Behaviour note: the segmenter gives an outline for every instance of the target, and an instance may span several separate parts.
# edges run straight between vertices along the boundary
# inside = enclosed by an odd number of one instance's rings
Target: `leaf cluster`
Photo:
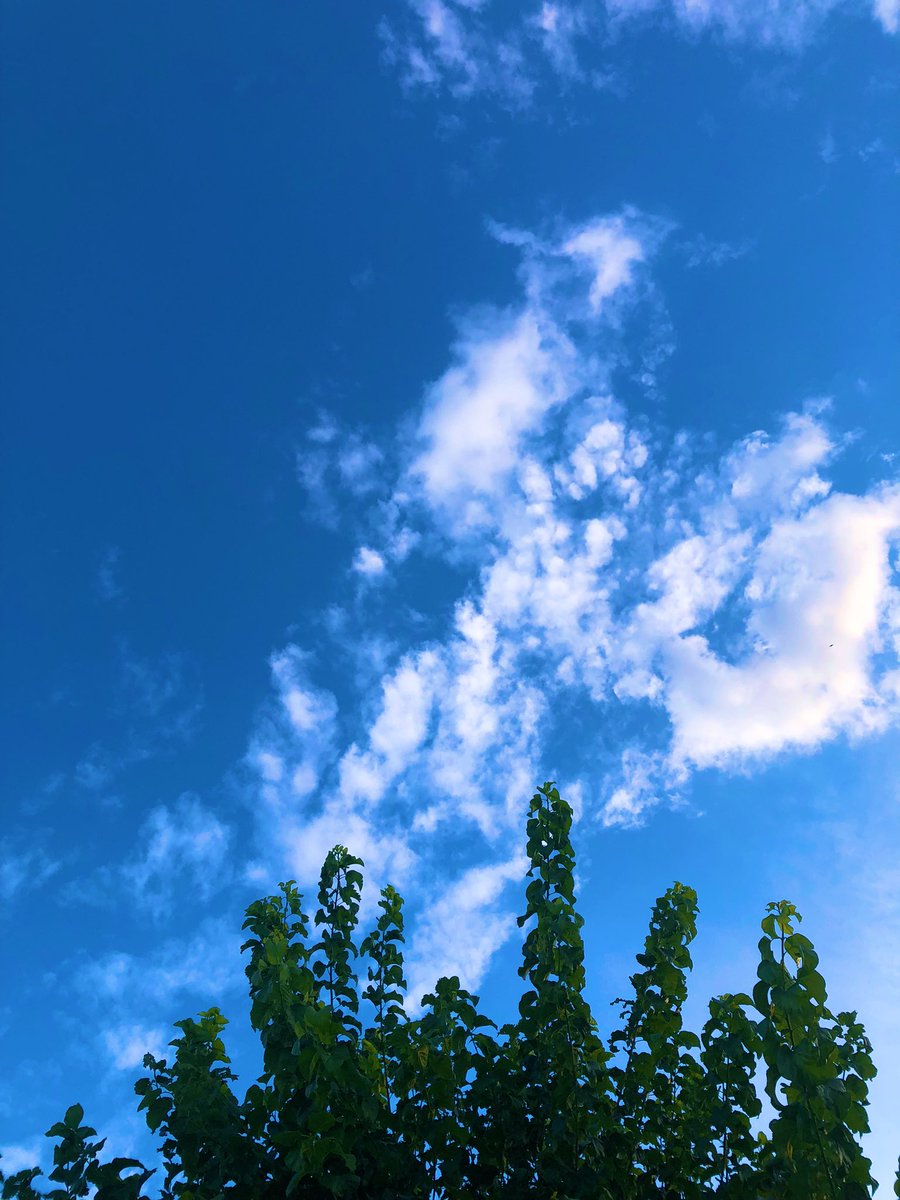
[[[403,900],[391,886],[381,892],[377,922],[357,945],[363,863],[342,846],[332,849],[323,866],[312,921],[293,880],[248,907],[244,924],[251,1021],[262,1046],[263,1072],[239,1099],[222,1036],[227,1020],[215,1007],[178,1023],[168,1059],[144,1058],[147,1075],[135,1084],[140,1110],[161,1144],[163,1200],[417,1200],[703,1200],[858,1200],[876,1189],[860,1140],[867,1131],[868,1085],[875,1073],[868,1040],[855,1012],[831,1013],[813,944],[798,932],[799,915],[788,901],[770,905],[762,922],[757,981],[751,992],[714,997],[700,1036],[685,1028],[683,1017],[698,909],[695,891],[677,881],[656,901],[628,996],[618,999],[619,1025],[604,1042],[585,996],[583,920],[576,908],[571,810],[550,782],[532,797],[527,827],[529,865],[523,916],[522,991],[517,1020],[498,1029],[456,977],[439,979],[415,1016],[407,1009]],[[47,1134],[56,1141],[50,1193],[36,1190],[37,1168],[0,1178],[1,1200],[138,1199],[153,1173],[133,1159],[100,1160],[103,1147],[76,1104]],[[775,1116],[762,1129],[764,1099]]]

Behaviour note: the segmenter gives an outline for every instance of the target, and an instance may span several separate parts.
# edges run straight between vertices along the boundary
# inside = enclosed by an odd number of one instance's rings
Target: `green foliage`
[[[49,1175],[50,1181],[61,1186],[41,1194],[33,1187],[33,1180],[41,1174],[37,1168],[22,1171],[6,1179],[0,1172],[0,1195],[5,1200],[33,1200],[40,1196],[53,1200],[74,1200],[90,1196],[100,1200],[133,1200],[143,1194],[143,1186],[152,1174],[134,1159],[115,1158],[105,1163],[100,1163],[99,1156],[106,1139],[95,1142],[89,1140],[97,1135],[95,1129],[82,1124],[84,1113],[80,1104],[73,1104],[67,1111],[62,1121],[53,1125],[45,1136],[58,1139],[53,1152],[53,1168]]]
[[[526,1188],[514,1187],[511,1194],[532,1194],[531,1189],[541,1187],[565,1197],[595,1196],[603,1180],[603,1130],[610,1125],[611,1103],[607,1056],[583,993],[585,982],[582,918],[575,909],[574,878],[575,858],[570,839],[572,812],[554,786],[546,784],[532,798],[527,828],[529,866],[525,914],[519,918],[520,926],[531,925],[523,943],[523,962],[518,972],[528,986],[519,1003],[520,1020],[506,1031],[513,1073],[511,1093],[516,1099],[521,1133],[515,1172]]]
[[[456,977],[439,979],[414,1018],[406,1008],[403,900],[390,886],[382,891],[375,926],[356,947],[363,864],[340,845],[324,861],[312,923],[292,880],[248,907],[245,923],[251,1023],[262,1044],[263,1072],[239,1100],[222,1037],[227,1021],[215,1007],[179,1023],[169,1059],[144,1058],[148,1074],[134,1085],[148,1126],[161,1142],[163,1200],[402,1200],[703,1200],[851,1200],[872,1195],[875,1186],[859,1140],[867,1131],[867,1088],[874,1073],[870,1044],[855,1013],[831,1014],[814,947],[797,929],[799,915],[788,901],[770,905],[763,920],[758,979],[752,993],[715,997],[700,1037],[683,1027],[698,901],[692,889],[676,882],[657,900],[628,997],[620,1000],[621,1023],[604,1045],[587,1001],[581,915],[576,911],[571,809],[548,782],[532,798],[527,827],[528,871],[518,1020],[498,1030]],[[55,1140],[49,1193],[37,1190],[38,1168],[0,1177],[0,1200],[137,1200],[152,1173],[133,1159],[100,1160],[103,1147],[76,1104],[46,1135]],[[757,1079],[761,1066],[773,1118],[763,1131]]]
[[[698,1107],[697,1117],[705,1122],[705,1135],[701,1129],[697,1141],[704,1180],[717,1184],[716,1194],[725,1197],[751,1197],[755,1195],[755,1181],[752,1167],[759,1145],[753,1134],[753,1123],[763,1109],[757,1094],[754,1079],[760,1048],[759,1032],[745,1011],[751,1004],[750,996],[727,994],[709,1001],[710,1016],[703,1029],[701,1059],[705,1072],[706,1103]]]
[[[694,1118],[703,1093],[698,1083],[703,1072],[695,1054],[701,1044],[696,1035],[683,1029],[681,1010],[687,995],[687,973],[692,967],[689,946],[696,933],[697,898],[694,890],[676,882],[655,904],[643,953],[637,956],[637,963],[645,969],[631,976],[634,998],[622,1001],[623,1028],[612,1033],[611,1046],[621,1060],[611,1071],[616,1093],[616,1122],[619,1145],[619,1169],[634,1176],[626,1195],[640,1197],[672,1194],[690,1196],[703,1194],[697,1184],[692,1141]]]
[[[753,999],[761,1018],[758,1025],[766,1071],[766,1092],[776,1112],[761,1160],[764,1194],[787,1198],[817,1196],[850,1200],[871,1195],[870,1162],[863,1155],[857,1138],[869,1130],[866,1113],[868,1082],[875,1074],[869,1043],[855,1013],[830,1014],[824,980],[817,969],[819,960],[810,940],[795,930],[800,918],[791,902],[769,904],[759,945],[760,961]]]
[[[172,1067],[148,1054],[143,1063],[152,1073],[134,1086],[150,1130],[160,1136],[165,1175],[162,1193],[163,1199],[208,1200],[224,1196],[231,1180],[250,1180],[256,1177],[256,1154],[252,1139],[246,1135],[244,1113],[229,1084],[235,1077],[229,1069],[221,1034],[227,1022],[215,1007],[199,1015],[201,1020],[186,1019],[176,1024],[183,1034],[169,1043],[176,1050]]]

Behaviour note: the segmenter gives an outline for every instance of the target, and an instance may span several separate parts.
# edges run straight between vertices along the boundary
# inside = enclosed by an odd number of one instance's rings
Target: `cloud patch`
[[[113,1065],[117,1070],[130,1071],[141,1066],[145,1054],[149,1053],[157,1057],[165,1057],[165,1047],[169,1039],[168,1034],[161,1029],[149,1028],[140,1024],[130,1023],[121,1023],[105,1031],[104,1044]]]
[[[194,796],[184,795],[172,806],[159,806],[151,811],[137,835],[137,854],[121,868],[123,878],[142,906],[149,908],[158,916],[165,916],[171,909],[177,887],[189,879],[194,894],[205,900],[227,880],[226,863],[230,838],[230,828]]]

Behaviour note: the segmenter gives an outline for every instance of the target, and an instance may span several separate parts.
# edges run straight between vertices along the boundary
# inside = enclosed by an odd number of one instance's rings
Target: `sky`
[[[655,898],[676,878],[698,889],[700,917],[688,1018],[698,1027],[709,995],[753,986],[759,921],[769,900],[793,899],[820,954],[833,1008],[859,1009],[878,1063],[867,1148],[886,1186],[900,1149],[900,477],[900,126],[897,0],[398,0],[373,4],[95,3],[76,6],[0,0],[0,202],[2,206],[2,683],[5,736],[0,833],[0,1150],[7,1171],[49,1160],[43,1132],[76,1099],[116,1153],[153,1154],[131,1092],[144,1052],[164,1049],[175,1021],[217,1003],[231,1020],[228,1043],[244,1081],[256,1068],[239,947],[243,908],[287,877],[311,889],[328,848],[342,842],[367,862],[364,919],[387,881],[407,896],[410,996],[453,972],[502,1020],[516,1009],[525,812],[535,785],[554,778],[576,812],[579,900],[586,922],[588,997],[609,1029]]]

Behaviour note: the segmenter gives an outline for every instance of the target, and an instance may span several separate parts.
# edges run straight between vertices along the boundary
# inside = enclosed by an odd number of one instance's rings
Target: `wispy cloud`
[[[0,1167],[8,1175],[12,1175],[20,1171],[39,1165],[45,1156],[47,1143],[40,1140],[35,1139],[25,1143],[7,1144],[0,1146]]]
[[[101,599],[110,603],[121,599],[124,594],[119,575],[120,551],[118,547],[110,546],[103,552],[97,572],[97,589]]]
[[[76,783],[87,791],[103,792],[111,788],[122,773],[132,766],[167,751],[174,746],[189,741],[194,734],[203,705],[202,688],[192,676],[190,664],[184,656],[172,653],[152,660],[138,656],[124,643],[119,648],[118,676],[109,711],[104,714],[106,724],[117,730],[117,736],[92,744],[75,766],[73,774]]]
[[[493,955],[516,930],[516,921],[503,894],[508,884],[520,885],[527,867],[525,858],[518,854],[505,861],[468,868],[429,905],[425,919],[418,925],[410,948],[412,964],[409,981],[409,995],[417,999],[432,988],[437,977],[455,975],[473,984],[481,979]]]
[[[597,53],[635,27],[650,26],[694,36],[705,34],[731,42],[766,48],[800,48],[813,38],[827,18],[842,8],[841,0],[607,0],[599,5],[582,0],[539,0],[527,5],[506,7],[490,0],[407,0],[405,15],[382,20],[380,28],[386,56],[407,88],[434,91],[442,88],[461,99],[477,93],[493,94],[512,106],[528,105],[543,82],[585,83],[594,87],[606,87],[616,74],[596,68]],[[868,11],[886,33],[895,34],[900,23],[899,0],[873,0]]]
[[[101,1060],[113,1071],[131,1071],[140,1066],[144,1053],[164,1054],[173,1021],[183,1018],[186,1008],[223,1004],[242,993],[246,982],[240,952],[240,915],[235,911],[229,917],[201,922],[189,936],[171,937],[147,950],[115,951],[92,958],[81,955],[64,964],[62,969],[80,1003],[80,1043],[95,1046]]]
[[[799,46],[814,34],[825,17],[839,6],[838,0],[700,0],[607,0],[607,11],[613,20],[628,20],[652,16],[658,19],[673,21],[690,32],[710,31],[732,40],[747,41],[766,46]]]
[[[499,33],[484,18],[484,4],[450,0],[408,0],[410,23],[384,19],[379,26],[386,58],[400,73],[401,80],[407,87],[431,89],[446,86],[457,96],[467,96],[479,92],[492,92],[515,104],[527,103],[535,86],[528,64],[523,41],[528,32],[528,25],[510,27]]]
[[[6,838],[0,840],[0,899],[5,905],[18,896],[41,886],[49,880],[59,869],[60,863],[48,855],[42,848],[24,845],[19,841]]]
[[[382,450],[356,430],[343,428],[330,414],[320,413],[319,418],[306,433],[305,444],[298,449],[296,458],[298,478],[303,489],[308,517],[328,527],[336,527],[348,498],[369,501],[379,491]]]
[[[745,257],[752,251],[752,243],[745,240],[737,242],[717,241],[702,235],[684,241],[682,247],[688,267],[719,267]]]
[[[819,142],[818,153],[822,162],[829,166],[836,162],[840,156],[836,139],[832,130],[829,127],[822,136]]]
[[[172,1003],[188,995],[208,1004],[242,986],[244,982],[239,948],[241,939],[237,925],[222,919],[203,923],[189,939],[171,938],[144,955],[128,952],[114,952],[75,966],[75,982],[83,997],[104,1014],[104,1028],[110,1028],[110,1018],[115,1017],[117,1024],[134,1020],[152,1020],[152,1013],[163,1011],[169,1020]]]
[[[226,860],[231,834],[230,828],[194,796],[184,795],[172,806],[159,806],[151,811],[138,833],[136,855],[122,866],[121,874],[141,905],[162,917],[170,911],[176,891],[188,880],[195,895],[204,900],[227,882]]]

